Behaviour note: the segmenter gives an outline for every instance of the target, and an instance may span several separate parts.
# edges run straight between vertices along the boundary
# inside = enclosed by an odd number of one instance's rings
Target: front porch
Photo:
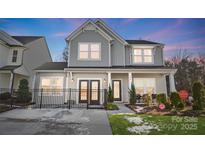
[[[29,80],[29,76],[26,70],[21,66],[6,66],[1,68],[0,69],[0,93],[3,93],[8,92],[12,94],[14,91],[18,89],[19,84],[20,80],[25,79]]]
[[[114,98],[114,102],[119,103],[117,102],[129,103],[129,90],[132,84],[136,85],[135,86],[137,95],[143,96],[144,94],[148,94],[155,95],[161,93],[167,94],[171,91],[175,91],[174,76],[175,70],[171,69],[132,69],[127,70],[119,69],[92,69],[88,70],[80,68],[82,69],[75,69],[71,70],[60,73],[54,73],[50,72],[44,73],[38,73],[35,77],[33,83],[33,89],[39,90],[33,94],[33,101],[38,102],[48,102],[52,104],[67,104],[70,100],[71,104],[80,104],[99,105],[103,105],[105,101],[107,94],[105,94],[105,90],[108,90],[110,86],[113,92]],[[136,103],[143,104],[142,99],[138,99],[140,100],[136,100]],[[39,95],[39,91],[43,88],[43,95]]]

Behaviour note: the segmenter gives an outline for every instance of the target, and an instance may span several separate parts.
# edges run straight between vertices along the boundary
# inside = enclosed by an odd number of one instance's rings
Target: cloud
[[[176,50],[181,48],[189,50],[192,50],[205,49],[205,38],[194,38],[196,39],[191,39],[186,41],[180,42],[173,44],[172,44],[165,46],[165,50],[167,51],[171,51]]]
[[[127,18],[129,19],[125,19],[119,24],[126,25],[136,21],[141,20],[138,18]]]
[[[82,18],[66,18],[62,19],[62,20],[67,23],[71,26],[75,28],[80,26],[81,24],[87,20],[88,19]]]
[[[57,32],[55,33],[51,36],[58,37],[64,37],[68,36],[68,32]]]
[[[165,38],[170,38],[176,36],[183,35],[184,32],[178,31],[176,29],[183,25],[184,23],[185,25],[186,20],[184,19],[176,19],[176,22],[172,25],[171,25],[168,27],[160,30],[149,35],[145,36],[145,39],[159,40]]]

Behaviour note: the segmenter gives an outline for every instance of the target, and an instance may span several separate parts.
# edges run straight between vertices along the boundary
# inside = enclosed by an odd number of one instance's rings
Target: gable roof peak
[[[96,29],[100,31],[100,32],[104,37],[110,41],[113,40],[112,37],[111,37],[100,28],[93,20],[89,19],[85,21],[82,25],[72,32],[71,32],[69,36],[65,38],[67,39],[64,40],[70,40],[72,38],[85,27],[89,24],[92,24]]]
[[[23,46],[23,44],[17,40],[13,38],[11,37],[13,36],[11,36],[6,32],[2,30],[0,30],[0,40],[7,44],[7,45],[12,46]]]

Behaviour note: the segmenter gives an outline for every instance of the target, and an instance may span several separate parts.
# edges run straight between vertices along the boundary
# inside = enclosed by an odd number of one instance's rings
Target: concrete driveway
[[[64,109],[17,109],[6,112],[0,114],[0,134],[11,135],[19,135],[40,134],[44,135],[48,134],[59,135],[89,135],[87,134],[94,135],[111,135],[112,133],[109,123],[106,110],[88,109],[90,110],[84,109],[70,109],[72,110]]]

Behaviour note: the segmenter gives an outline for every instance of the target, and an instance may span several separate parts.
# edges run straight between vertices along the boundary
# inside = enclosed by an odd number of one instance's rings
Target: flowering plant
[[[164,110],[165,108],[165,104],[161,103],[159,105],[159,109]]]

